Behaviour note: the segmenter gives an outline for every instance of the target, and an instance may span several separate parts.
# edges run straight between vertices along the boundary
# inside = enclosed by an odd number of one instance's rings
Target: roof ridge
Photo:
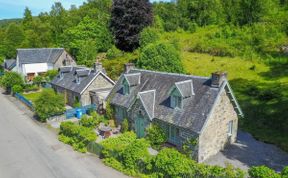
[[[198,76],[184,74],[176,73],[171,73],[167,72],[155,71],[142,69],[134,68],[136,69],[131,69],[131,71],[137,71],[148,72],[160,74],[171,75],[175,76],[190,77],[202,79],[210,79],[210,77]]]
[[[50,50],[55,49],[63,49],[64,51],[64,48],[18,48],[17,51],[20,50],[39,50],[43,49],[41,50],[46,49],[52,49]]]

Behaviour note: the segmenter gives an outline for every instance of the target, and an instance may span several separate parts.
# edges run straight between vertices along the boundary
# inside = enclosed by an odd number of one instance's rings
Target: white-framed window
[[[230,137],[233,133],[233,121],[232,120],[228,122],[228,134]]]
[[[125,95],[127,95],[131,92],[130,91],[129,85],[126,80],[124,80],[122,86],[123,84],[123,94]]]

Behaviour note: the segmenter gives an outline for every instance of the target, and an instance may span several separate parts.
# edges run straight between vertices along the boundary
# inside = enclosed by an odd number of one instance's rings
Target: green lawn
[[[41,90],[41,91],[34,92],[32,93],[26,93],[28,94],[23,93],[22,95],[29,100],[33,102],[31,103],[34,103],[40,95],[42,90],[54,90],[50,88],[44,88],[42,89]]]

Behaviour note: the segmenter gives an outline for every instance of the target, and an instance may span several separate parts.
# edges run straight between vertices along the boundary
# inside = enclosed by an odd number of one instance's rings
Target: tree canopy
[[[152,7],[149,0],[114,0],[112,6],[110,26],[112,32],[115,38],[115,45],[120,49],[126,51],[132,51],[139,47],[139,35],[142,30],[147,26],[152,24],[153,18],[152,11]]]

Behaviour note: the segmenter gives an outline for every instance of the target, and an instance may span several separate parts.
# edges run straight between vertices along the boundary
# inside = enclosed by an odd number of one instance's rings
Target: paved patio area
[[[278,171],[282,171],[283,167],[288,166],[288,154],[277,147],[273,145],[264,143],[256,140],[250,134],[245,132],[239,131],[238,135],[238,139],[236,143],[229,146],[224,150],[220,152],[216,155],[205,161],[205,163],[212,165],[216,165],[225,166],[225,163],[229,163],[237,167],[246,170],[250,168],[248,167],[254,166],[265,165]]]

